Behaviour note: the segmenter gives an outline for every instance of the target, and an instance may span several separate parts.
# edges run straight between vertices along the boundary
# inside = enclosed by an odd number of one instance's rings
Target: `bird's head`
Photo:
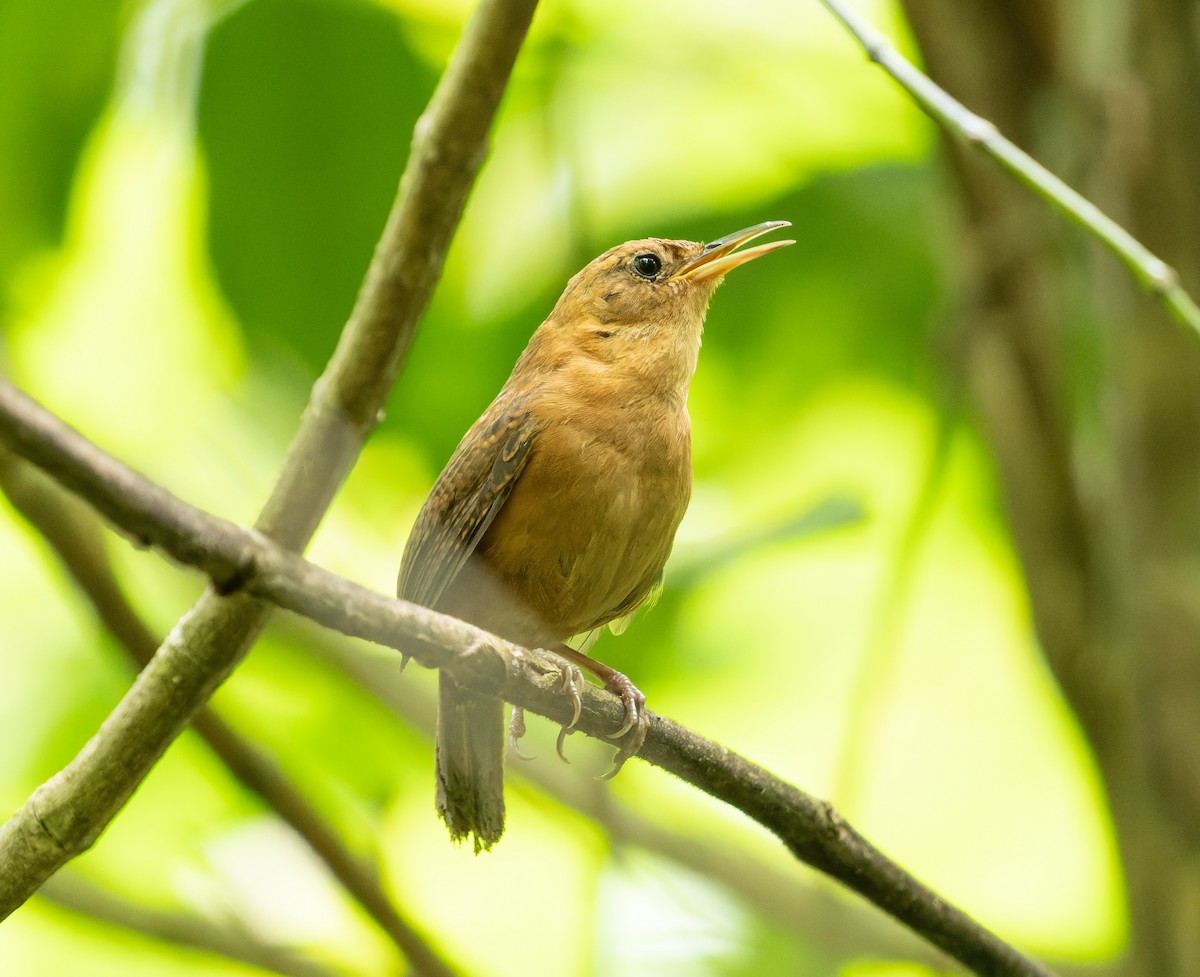
[[[742,230],[708,243],[653,238],[633,241],[614,247],[589,263],[570,280],[551,317],[561,322],[575,322],[599,333],[638,330],[661,323],[680,325],[689,320],[702,320],[713,291],[728,272],[742,264],[794,242],[778,241],[738,251],[738,247],[772,230],[790,225],[784,221],[771,221]]]
[[[708,243],[652,238],[628,242],[601,254],[572,278],[537,337],[561,353],[580,354],[603,365],[620,366],[638,372],[685,373],[689,379],[694,368],[704,319],[712,293],[731,269],[795,242],[787,239],[738,250],[744,244],[768,232],[791,225],[786,221],[769,221],[730,234]],[[663,369],[676,362],[678,370]]]

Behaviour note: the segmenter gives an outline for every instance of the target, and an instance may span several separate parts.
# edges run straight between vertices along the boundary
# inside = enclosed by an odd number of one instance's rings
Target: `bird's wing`
[[[527,461],[537,424],[528,412],[513,408],[498,400],[465,436],[435,484],[416,521],[405,548],[396,591],[401,598],[432,608],[462,569],[509,496]]]

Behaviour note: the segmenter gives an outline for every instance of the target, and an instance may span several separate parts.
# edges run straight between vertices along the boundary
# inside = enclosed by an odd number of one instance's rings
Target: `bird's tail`
[[[473,834],[475,853],[489,849],[503,834],[505,813],[503,790],[503,768],[505,744],[503,702],[496,698],[463,691],[447,674],[439,675],[439,705],[437,725],[437,808],[455,842]]]

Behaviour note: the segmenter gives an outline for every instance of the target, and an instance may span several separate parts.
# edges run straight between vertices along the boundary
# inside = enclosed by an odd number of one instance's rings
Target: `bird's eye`
[[[635,256],[632,260],[631,265],[634,272],[641,277],[652,280],[658,276],[662,269],[662,263],[658,256],[652,253],[642,253]]]

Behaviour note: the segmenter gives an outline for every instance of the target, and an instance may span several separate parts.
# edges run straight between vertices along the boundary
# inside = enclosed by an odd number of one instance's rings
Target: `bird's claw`
[[[606,690],[619,698],[625,707],[625,723],[612,735],[612,739],[621,739],[636,728],[640,731],[636,737],[638,748],[644,740],[649,720],[645,707],[646,697],[623,673],[615,672],[606,677],[604,683]]]
[[[581,717],[582,707],[581,689],[586,685],[586,681],[579,667],[565,662],[566,666],[563,670],[563,691],[571,700],[573,712],[571,721],[565,728],[573,731]]]
[[[572,713],[570,721],[561,727],[556,742],[556,751],[562,760],[569,763],[564,748],[566,739],[576,728],[582,713],[581,689],[587,684],[579,665],[586,668],[601,679],[606,690],[621,700],[625,711],[625,721],[609,738],[621,741],[611,770],[599,779],[606,780],[615,776],[629,758],[638,754],[644,744],[650,725],[650,716],[645,707],[646,696],[623,674],[567,646],[562,646],[550,659],[557,661],[562,684],[562,690],[571,699]],[[510,739],[515,749],[517,741],[524,733],[523,713],[515,707],[510,728]]]
[[[534,755],[527,754],[521,749],[519,744],[526,732],[524,709],[519,706],[514,706],[512,712],[509,725],[509,741],[512,751],[519,759],[529,761],[535,759]]]
[[[581,689],[586,682],[580,669],[571,663],[564,662],[562,669],[563,691],[570,698],[572,705],[572,717],[569,723],[561,727],[556,742],[556,751],[563,762],[569,763],[564,750],[566,737],[574,731],[581,716],[582,706]]]
[[[650,723],[649,714],[645,707],[646,697],[624,674],[615,671],[604,679],[605,688],[620,699],[625,708],[625,722],[611,737],[624,740],[613,761],[613,767],[598,780],[609,780],[616,776],[628,759],[636,755],[644,744]]]
[[[645,741],[650,723],[650,717],[645,707],[645,695],[622,673],[568,646],[561,646],[558,653],[568,661],[587,669],[601,680],[606,690],[621,700],[625,711],[625,721],[609,738],[622,741],[611,770],[600,779],[610,779],[617,774],[626,761],[640,751]],[[559,737],[559,753],[565,736],[574,728],[574,720],[569,727],[565,727]],[[579,718],[577,709],[575,722]]]

